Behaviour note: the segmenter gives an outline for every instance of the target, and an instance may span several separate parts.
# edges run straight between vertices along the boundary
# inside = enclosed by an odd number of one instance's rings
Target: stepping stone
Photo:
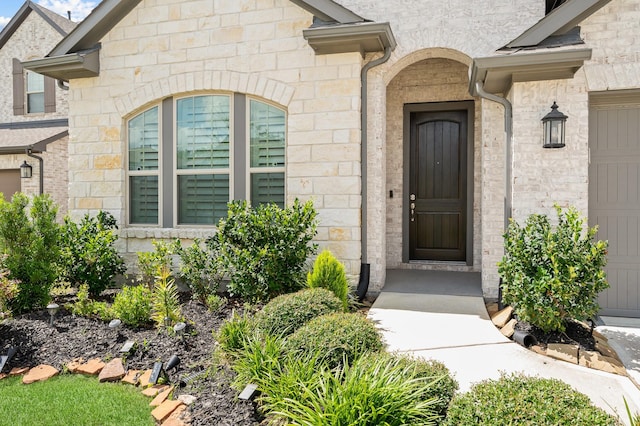
[[[76,373],[79,366],[80,367],[85,362],[84,359],[80,358],[75,358],[67,364],[67,370],[71,373]]]
[[[169,387],[161,392],[151,401],[149,405],[153,407],[156,407],[161,405],[167,399],[174,388],[173,386],[169,386]]]
[[[142,371],[138,370],[128,370],[126,374],[122,379],[121,381],[125,383],[128,383],[134,386],[138,384],[139,377]]]
[[[84,364],[80,365],[76,370],[77,373],[85,374],[90,375],[98,375],[105,365],[99,358],[95,358],[90,360]]]
[[[125,372],[123,364],[121,358],[114,358],[104,366],[100,373],[98,377],[100,382],[111,381],[117,381],[121,379],[125,376]]]
[[[163,391],[169,387],[168,385],[154,385],[152,386],[147,388],[142,391],[142,394],[149,397],[154,397],[158,395],[159,393]]]
[[[27,367],[15,367],[9,372],[9,376],[13,376],[25,374],[29,371],[29,368]]]
[[[147,370],[145,370],[139,378],[138,383],[138,385],[144,388],[148,387],[151,383],[149,382],[152,372],[151,368]]]
[[[49,365],[42,364],[29,370],[28,373],[23,376],[22,380],[23,384],[28,384],[33,383],[39,381],[43,381],[48,379],[58,374],[59,370]]]
[[[175,400],[165,400],[162,404],[154,409],[151,414],[157,422],[162,422],[166,419],[179,407],[185,405],[181,401]]]
[[[187,418],[189,413],[185,413],[186,406],[179,406],[162,424],[162,426],[186,426],[189,424]]]

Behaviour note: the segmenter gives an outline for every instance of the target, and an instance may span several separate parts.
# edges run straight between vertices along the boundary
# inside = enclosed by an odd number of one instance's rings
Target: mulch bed
[[[197,400],[189,408],[193,425],[258,425],[263,420],[252,401],[237,400],[238,392],[229,386],[235,375],[227,365],[214,365],[213,354],[216,343],[212,331],[217,330],[225,319],[229,317],[234,309],[239,312],[244,308],[240,301],[231,299],[220,312],[211,313],[201,304],[188,299],[182,306],[182,313],[188,325],[182,339],[174,334],[152,328],[135,329],[125,326],[113,331],[103,321],[74,316],[62,308],[56,315],[53,327],[49,325],[49,313],[45,310],[28,313],[0,323],[0,355],[5,354],[10,346],[17,348],[17,352],[4,369],[6,373],[11,367],[26,366],[31,367],[41,364],[49,364],[60,370],[74,358],[90,359],[94,358],[109,359],[120,356],[119,351],[126,340],[136,340],[137,350],[126,357],[125,364],[128,369],[151,369],[156,361],[167,362],[172,355],[177,355],[181,361],[177,370],[169,373],[169,381],[180,386],[175,395],[186,394],[196,396]]]
[[[546,347],[549,343],[578,344],[581,350],[595,351],[595,340],[591,332],[591,329],[587,327],[582,323],[570,320],[565,323],[566,327],[565,333],[557,332],[546,332],[524,321],[518,321],[515,327],[516,330],[523,330],[535,337],[537,341],[542,347]]]

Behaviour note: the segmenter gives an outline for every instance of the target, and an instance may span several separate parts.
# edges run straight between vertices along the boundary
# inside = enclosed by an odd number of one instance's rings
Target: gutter
[[[504,209],[505,231],[509,224],[509,220],[512,216],[513,192],[513,184],[512,180],[513,168],[513,150],[512,137],[513,133],[512,104],[505,98],[489,93],[484,90],[484,83],[481,81],[475,81],[475,87],[477,94],[481,97],[501,104],[504,108],[505,135],[506,139],[506,169],[505,184],[506,188],[505,192]]]
[[[370,276],[370,265],[367,261],[367,236],[368,232],[367,223],[367,158],[368,154],[367,145],[367,129],[368,117],[367,110],[368,106],[367,87],[367,74],[369,70],[388,61],[391,56],[392,46],[385,47],[383,56],[364,65],[361,71],[361,174],[361,264],[360,275],[356,293],[361,301],[367,293]]]

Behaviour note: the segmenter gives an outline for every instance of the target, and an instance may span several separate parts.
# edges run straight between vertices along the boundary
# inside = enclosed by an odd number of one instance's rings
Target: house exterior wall
[[[135,252],[152,249],[151,239],[204,237],[212,233],[213,229],[191,228],[169,229],[126,226],[125,158],[126,154],[126,119],[168,96],[216,91],[245,93],[277,104],[287,110],[286,192],[288,201],[312,199],[319,213],[318,242],[321,247],[329,247],[353,275],[360,267],[360,86],[359,74],[363,59],[358,53],[316,56],[302,36],[302,30],[311,26],[313,16],[286,0],[268,0],[233,2],[144,0],[102,40],[100,77],[71,81],[69,106],[70,110],[70,213],[75,217],[105,209],[114,214],[121,226],[120,248],[133,263]]]

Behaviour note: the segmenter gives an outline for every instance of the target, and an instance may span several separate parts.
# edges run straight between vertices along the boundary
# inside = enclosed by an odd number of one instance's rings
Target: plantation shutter
[[[275,203],[280,206],[284,207],[285,191],[284,169],[285,165],[285,140],[286,128],[284,111],[262,102],[251,100],[250,107],[250,171],[251,200],[254,205],[269,203]]]
[[[212,225],[226,215],[230,192],[230,97],[225,95],[208,95],[185,98],[177,100],[177,129],[178,215],[178,224],[205,224]]]
[[[130,223],[143,224],[158,224],[159,218],[159,178],[158,174],[159,166],[159,134],[158,107],[154,107],[130,120],[128,124],[128,138],[129,142],[128,161],[129,177]]]
[[[44,112],[47,113],[56,112],[55,86],[55,79],[45,76],[44,79]]]
[[[25,115],[25,90],[23,72],[23,68],[20,60],[13,58],[12,64],[13,68],[13,115]]]

